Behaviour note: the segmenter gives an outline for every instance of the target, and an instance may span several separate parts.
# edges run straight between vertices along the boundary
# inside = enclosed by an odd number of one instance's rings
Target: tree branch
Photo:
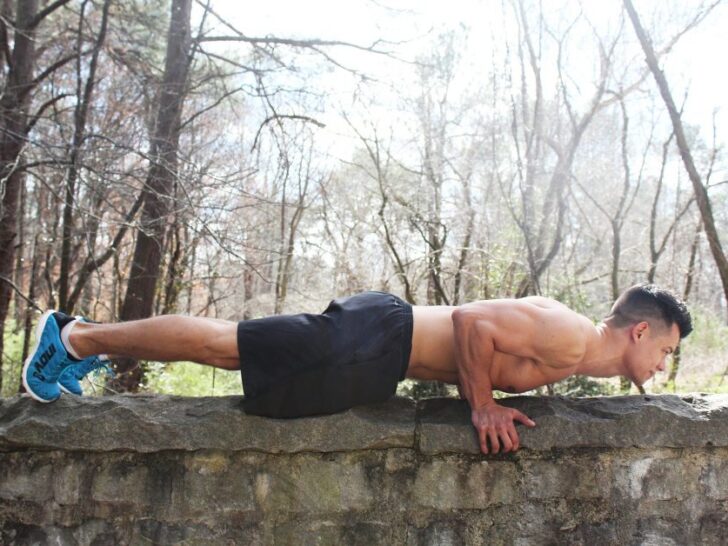
[[[102,255],[98,257],[88,256],[79,273],[79,276],[73,290],[68,299],[67,305],[69,309],[73,309],[78,298],[90,275],[104,265],[104,263],[114,255],[122,241],[134,217],[140,208],[144,200],[145,191],[141,191],[133,205],[126,215],[124,224],[120,228],[113,240],[111,244]]]
[[[28,26],[28,30],[32,30],[44,19],[54,11],[68,3],[71,0],[57,0],[50,4],[35,15]]]
[[[29,134],[46,109],[50,107],[60,100],[73,95],[70,93],[63,93],[46,101],[30,119],[29,123],[26,125],[25,136]]]
[[[34,88],[42,81],[52,73],[56,70],[60,68],[69,62],[77,58],[77,54],[73,54],[62,58],[57,61],[51,65],[45,70],[38,75],[32,82],[28,89],[29,90]],[[81,57],[89,53],[89,51],[81,52]]]
[[[312,123],[321,129],[327,126],[325,124],[313,118],[304,115],[292,114],[276,114],[269,116],[263,121],[259,127],[251,147],[251,151],[255,149],[261,132],[266,125],[272,121],[279,121],[282,119],[295,119]]]
[[[342,46],[384,55],[388,55],[389,52],[375,49],[383,40],[376,40],[370,46],[355,44],[350,42],[335,40],[307,39],[303,39],[281,38],[272,36],[262,37],[251,37],[241,34],[234,36],[201,36],[196,39],[197,42],[242,42],[254,44],[283,45],[298,47],[313,48],[331,46]]]
[[[225,99],[242,90],[240,87],[236,89],[232,90],[225,93],[217,100],[215,102],[199,111],[193,114],[186,120],[180,124],[179,129],[180,131],[185,127],[191,123],[200,116],[209,111],[213,109],[223,102]]]
[[[38,311],[43,312],[44,310],[34,301],[28,297],[24,294],[22,292],[18,286],[11,280],[4,276],[0,275],[0,281],[4,281],[6,283],[23,299]]]

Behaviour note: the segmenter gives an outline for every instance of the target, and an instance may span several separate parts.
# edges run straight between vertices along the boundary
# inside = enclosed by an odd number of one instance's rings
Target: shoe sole
[[[54,312],[54,310],[49,310],[42,315],[35,332],[36,341],[34,349],[26,359],[23,367],[22,376],[22,382],[27,394],[37,401],[44,403],[50,403],[58,399],[57,398],[50,400],[43,399],[32,392],[27,383],[27,371],[39,347],[42,333],[48,319]]]
[[[72,395],[77,396],[82,396],[82,394],[75,393],[67,389],[61,384],[60,383],[58,384],[60,389],[63,393]]]

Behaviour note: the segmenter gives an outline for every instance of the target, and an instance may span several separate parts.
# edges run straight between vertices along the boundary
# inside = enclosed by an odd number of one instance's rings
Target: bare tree
[[[642,155],[642,163],[635,181],[631,171],[628,150],[629,118],[623,95],[619,95],[619,100],[622,122],[620,145],[623,174],[622,190],[619,196],[617,205],[613,211],[608,210],[609,205],[594,197],[587,188],[579,184],[582,191],[591,201],[608,222],[611,229],[612,240],[611,255],[612,256],[610,273],[611,295],[612,302],[616,301],[621,291],[619,279],[620,265],[620,260],[622,249],[622,229],[641,185],[644,164],[651,145],[651,137],[648,142]]]
[[[191,45],[190,13],[192,0],[173,0],[172,5],[164,75],[161,85],[156,121],[149,154],[151,163],[144,189],[141,215],[141,229],[138,233],[127,290],[120,314],[122,320],[138,319],[150,316],[153,308],[169,211],[171,207],[170,198],[177,171],[177,157],[179,149],[179,136],[180,122],[189,69]],[[118,373],[112,383],[113,390],[137,391],[143,374],[135,361],[124,360],[118,364]]]
[[[518,159],[516,176],[520,205],[514,202],[510,191],[504,188],[504,181],[500,179],[500,186],[507,199],[511,213],[523,235],[526,248],[528,271],[517,292],[518,296],[541,292],[540,279],[558,253],[562,243],[568,191],[574,159],[584,133],[598,111],[608,104],[603,98],[611,69],[612,58],[619,34],[608,44],[604,44],[598,34],[594,31],[600,57],[600,73],[583,113],[576,112],[569,94],[561,53],[573,22],[561,37],[551,33],[558,49],[557,64],[560,97],[566,111],[567,123],[553,136],[549,134],[544,124],[545,101],[541,73],[542,64],[529,23],[523,0],[519,0],[514,7],[521,31],[522,43],[518,43],[521,68],[520,123],[516,118],[519,110],[516,97],[512,97],[513,125],[512,136]],[[543,192],[538,191],[537,180],[541,171],[546,147],[550,148],[557,158]],[[535,81],[535,96],[532,104],[529,108],[526,80],[528,70]],[[536,197],[539,193],[544,195],[539,207]]]
[[[310,194],[311,186],[319,185],[313,180],[314,175],[312,163],[313,155],[312,143],[305,149],[306,144],[301,143],[301,149],[296,151],[297,157],[297,168],[292,172],[290,161],[290,151],[281,150],[281,160],[282,190],[280,206],[279,241],[279,258],[275,284],[275,301],[274,310],[276,314],[281,313],[285,304],[289,286],[295,246],[301,220],[312,199]],[[289,187],[291,175],[296,177],[294,188]],[[294,190],[293,200],[289,201],[288,193],[290,189]]]
[[[77,85],[76,94],[76,106],[74,114],[74,133],[68,156],[68,165],[63,216],[61,257],[59,285],[59,305],[60,309],[69,313],[73,313],[73,308],[68,305],[70,266],[71,268],[71,249],[74,227],[74,205],[76,198],[76,185],[79,174],[82,149],[86,136],[86,125],[91,104],[100,52],[106,36],[111,0],[104,0],[100,28],[94,44],[85,84],[82,77],[82,45],[83,28],[86,23],[84,15],[88,0],[85,0],[81,5],[77,43],[76,76]]]
[[[12,52],[8,52],[8,33],[5,18],[0,21],[1,33],[6,39],[2,44],[3,66],[7,67],[0,102],[0,187],[2,191],[2,208],[0,212],[0,278],[8,279],[12,277],[16,251],[15,244],[21,188],[25,181],[22,152],[29,132],[41,114],[61,97],[54,96],[33,114],[29,111],[34,88],[57,68],[68,62],[69,58],[62,58],[36,76],[34,72],[36,56],[35,45],[35,33],[39,24],[54,11],[66,4],[70,0],[59,0],[38,11],[38,0],[17,0],[15,7],[15,27]],[[0,281],[0,333],[4,332],[10,299],[10,285]],[[3,338],[0,334],[0,364],[4,351]],[[0,388],[2,384],[2,366],[0,365]]]
[[[658,244],[657,237],[657,231],[658,207],[663,188],[665,169],[667,162],[668,150],[674,136],[674,131],[663,145],[662,160],[660,171],[657,180],[657,185],[654,195],[650,214],[649,241],[650,264],[647,274],[647,281],[654,284],[658,263],[660,258],[666,250],[668,241],[682,218],[690,209],[695,199],[694,194],[681,206],[676,207],[675,213],[667,229]]]
[[[700,241],[703,229],[702,217],[697,223],[692,241],[690,247],[690,253],[688,265],[685,277],[685,283],[682,295],[684,301],[690,297],[696,272],[696,260]],[[682,346],[679,344],[673,356],[673,360],[668,377],[668,383],[671,383],[673,387],[673,393],[676,389],[676,379],[682,360]]]
[[[463,277],[470,254],[471,246],[475,224],[476,212],[473,206],[471,184],[472,172],[472,168],[466,172],[462,173],[453,168],[462,185],[463,195],[463,202],[466,218],[465,232],[463,236],[463,240],[460,247],[454,278],[452,305],[457,305],[460,303],[463,281]],[[467,163],[472,166],[471,162]]]
[[[710,200],[705,186],[695,165],[691,151],[686,138],[681,117],[673,99],[665,75],[659,67],[652,43],[642,25],[631,0],[624,0],[624,5],[632,22],[636,34],[646,57],[646,61],[654,78],[669,114],[673,127],[678,148],[693,188],[702,219],[702,223],[721,281],[725,298],[728,302],[728,259],[723,250],[718,234]],[[716,6],[721,2],[717,1],[696,16],[696,20],[703,19]]]
[[[373,136],[369,138],[356,129],[348,119],[349,125],[356,134],[366,151],[373,173],[364,165],[359,165],[375,183],[378,192],[381,198],[381,203],[377,211],[377,215],[380,221],[383,232],[385,245],[390,253],[397,277],[400,281],[405,291],[405,298],[409,303],[416,304],[415,292],[409,273],[409,265],[395,241],[394,233],[387,218],[387,208],[391,201],[390,190],[387,185],[391,160],[390,154],[382,146],[382,142],[375,127],[372,127]]]

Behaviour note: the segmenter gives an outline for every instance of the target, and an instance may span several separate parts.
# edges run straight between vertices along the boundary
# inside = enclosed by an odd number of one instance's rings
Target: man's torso
[[[413,327],[412,348],[407,377],[426,380],[436,380],[457,385],[458,380],[452,319],[453,306],[413,306]],[[493,388],[507,392],[522,392],[558,381],[574,373],[574,367],[564,367],[558,363],[544,362],[495,351],[491,368],[490,378]],[[539,304],[546,306],[563,304],[543,298],[538,298]]]

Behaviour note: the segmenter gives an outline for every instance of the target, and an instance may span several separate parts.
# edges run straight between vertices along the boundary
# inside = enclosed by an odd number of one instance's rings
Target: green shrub
[[[4,335],[4,352],[2,360],[2,390],[0,394],[3,397],[9,397],[15,395],[18,391],[20,383],[20,376],[22,368],[22,363],[21,359],[22,355],[23,335],[22,331],[15,332],[15,321],[11,319],[7,320]]]
[[[190,396],[237,395],[243,394],[240,372],[224,370],[188,362],[163,363],[155,362],[147,362],[146,367],[145,380],[143,390],[157,393]]]
[[[728,347],[728,327],[722,319],[716,316],[714,312],[711,312],[696,306],[691,309],[694,329],[692,333],[681,342],[682,351],[685,355],[692,350],[725,352]]]

